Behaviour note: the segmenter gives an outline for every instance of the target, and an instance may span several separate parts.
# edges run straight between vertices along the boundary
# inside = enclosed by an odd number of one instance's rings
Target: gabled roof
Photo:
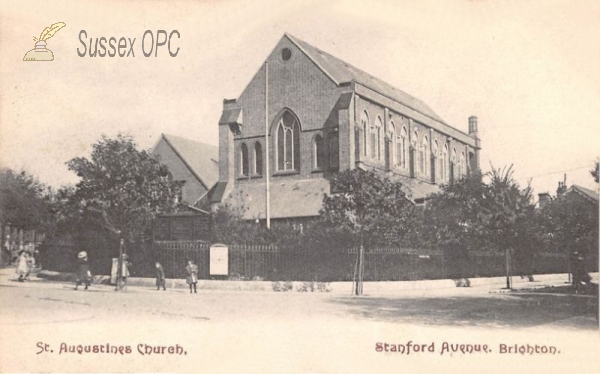
[[[198,180],[208,189],[212,188],[219,178],[219,154],[217,146],[210,145],[192,140],[168,134],[160,135],[186,165]]]
[[[422,101],[399,89],[327,53],[289,34],[284,34],[298,47],[326,74],[338,85],[355,81],[416,111],[439,122],[446,124],[437,114]]]
[[[577,193],[583,196],[594,201],[598,202],[599,198],[597,193],[594,191],[590,189],[577,185],[572,185],[568,192],[572,192]]]

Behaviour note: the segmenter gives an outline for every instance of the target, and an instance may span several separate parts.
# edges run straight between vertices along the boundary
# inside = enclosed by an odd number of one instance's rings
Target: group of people
[[[92,280],[92,276],[90,268],[89,263],[87,252],[83,251],[78,253],[77,260],[77,266],[75,290],[78,290],[78,287],[83,284],[86,290],[90,287]],[[128,257],[125,253],[122,257],[122,271],[120,279],[117,286],[119,290],[126,286],[126,282],[129,275],[129,269],[130,264],[128,260]]]
[[[87,254],[84,250],[78,254],[75,290],[77,290],[79,286],[83,284],[86,291],[91,283],[92,277]],[[189,286],[190,293],[197,293],[198,273],[198,266],[190,260],[188,260],[186,268],[186,281]],[[164,270],[162,266],[159,262],[155,262],[156,274],[156,284],[157,290],[161,289],[166,290],[166,279]],[[125,283],[129,273],[128,268],[130,264],[127,257],[123,256],[123,265],[122,282]]]
[[[197,293],[198,271],[198,266],[190,260],[188,260],[186,268],[186,283],[189,285],[190,293]],[[164,270],[162,266],[159,262],[155,262],[156,272],[156,286],[158,291],[162,287],[163,290],[166,290],[166,280]]]

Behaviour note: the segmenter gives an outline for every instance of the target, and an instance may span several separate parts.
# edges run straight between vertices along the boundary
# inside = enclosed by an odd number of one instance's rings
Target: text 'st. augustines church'
[[[422,101],[286,33],[280,40],[263,65],[237,99],[225,100],[219,124],[219,180],[207,196],[213,208],[225,203],[248,219],[266,219],[266,172],[269,176],[270,216],[272,220],[303,219],[320,215],[324,194],[330,193],[330,179],[337,171],[358,168],[375,170],[404,185],[408,196],[418,204],[430,193],[438,191],[438,186],[465,175],[479,166],[480,143],[478,138],[476,117],[469,117],[469,132],[465,133],[449,125]],[[268,142],[264,135],[268,128]]]

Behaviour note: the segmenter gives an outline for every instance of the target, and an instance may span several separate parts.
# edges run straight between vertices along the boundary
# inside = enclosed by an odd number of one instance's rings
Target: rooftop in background
[[[218,181],[219,175],[219,158],[218,147],[189,139],[163,133],[161,136],[173,149],[188,166],[191,170],[209,189]]]
[[[576,193],[594,201],[598,202],[599,200],[598,194],[594,191],[590,189],[577,185],[573,185],[569,188],[569,190],[567,191]]]

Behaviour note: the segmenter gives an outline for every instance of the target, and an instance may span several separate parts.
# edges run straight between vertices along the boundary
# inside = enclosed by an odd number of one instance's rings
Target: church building
[[[468,134],[448,124],[422,101],[315,47],[286,33],[238,98],[224,101],[222,114],[219,123],[219,180],[207,196],[213,208],[223,203],[236,210],[246,219],[266,219],[266,175],[268,169],[270,213],[272,220],[319,216],[324,194],[330,194],[330,179],[337,171],[358,168],[377,171],[391,179],[402,183],[409,198],[416,203],[422,202],[428,195],[439,190],[439,186],[479,168],[480,141],[478,137],[477,117],[468,117]]]

